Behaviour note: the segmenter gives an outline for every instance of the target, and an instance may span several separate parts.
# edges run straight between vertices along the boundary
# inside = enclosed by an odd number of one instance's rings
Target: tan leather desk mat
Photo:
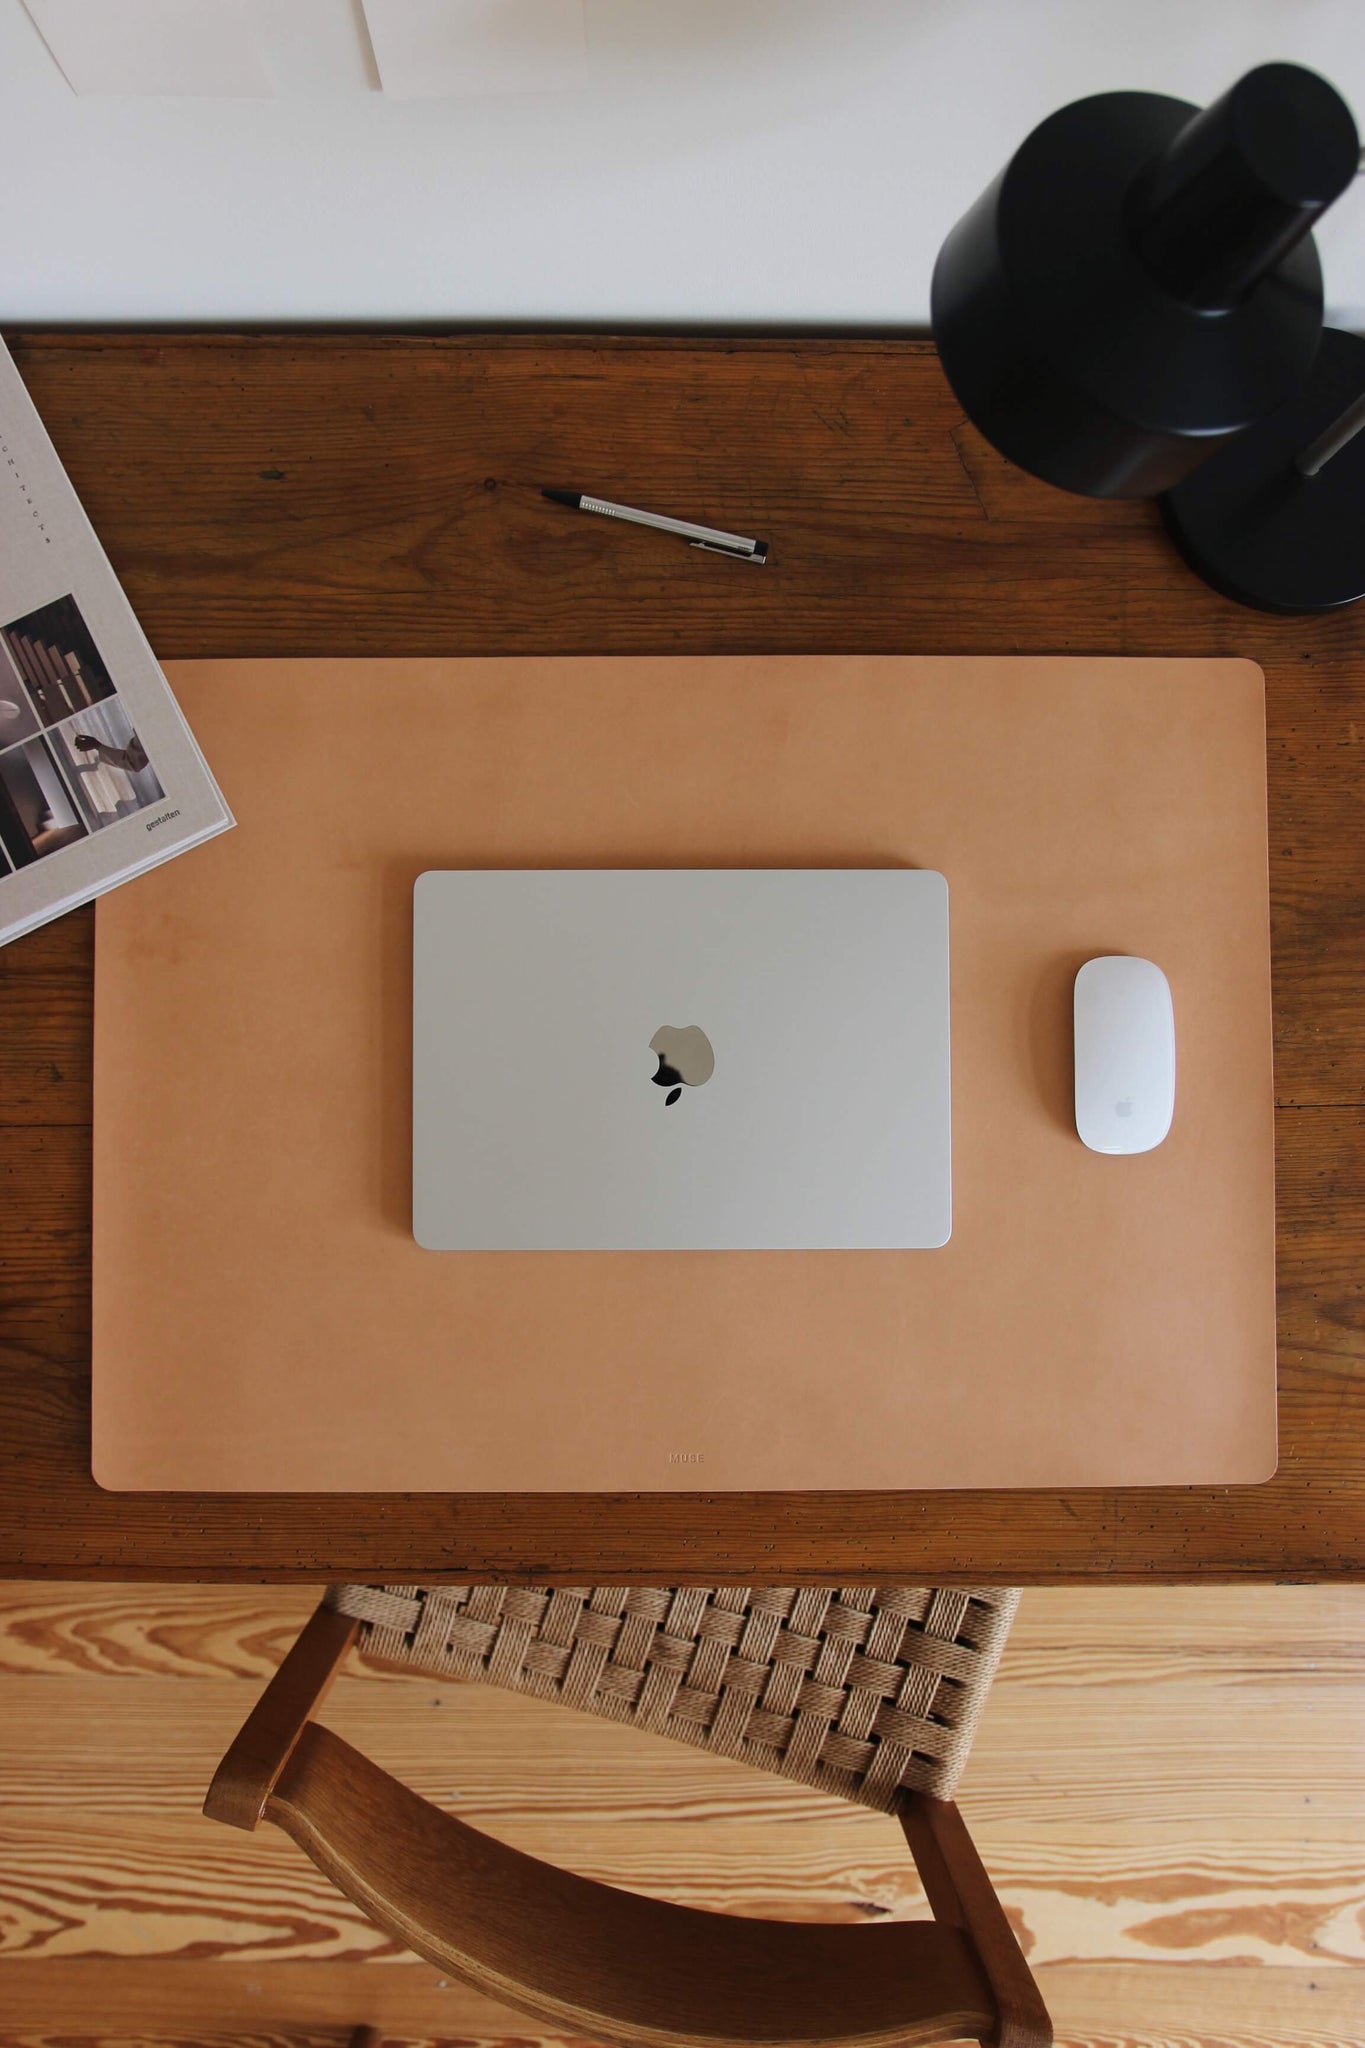
[[[109,1488],[205,1490],[680,1490],[1075,1486],[1264,1480],[1275,1466],[1273,1155],[1263,689],[1260,669],[1236,660],[691,658],[177,663],[171,680],[240,820],[238,830],[108,897],[98,908],[95,1079],[94,1473]],[[410,1237],[410,921],[413,878],[439,866],[882,865],[941,867],[951,891],[955,1231],[944,1250],[861,1254],[427,1254]],[[1154,957],[1172,982],[1178,1035],[1177,1106],[1169,1140],[1145,1157],[1103,1158],[1083,1149],[1072,1127],[1070,997],[1078,964],[1108,950]],[[896,1087],[894,1019],[867,1018],[867,1053]]]

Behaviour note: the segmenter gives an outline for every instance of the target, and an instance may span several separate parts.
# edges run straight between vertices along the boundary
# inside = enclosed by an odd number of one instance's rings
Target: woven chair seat
[[[1020,1594],[1000,1588],[677,1588],[348,1585],[331,1588],[328,1604],[361,1623],[359,1654],[384,1669],[503,1686],[648,1730],[884,1811],[895,1812],[914,1791],[949,1800],[961,1774]]]

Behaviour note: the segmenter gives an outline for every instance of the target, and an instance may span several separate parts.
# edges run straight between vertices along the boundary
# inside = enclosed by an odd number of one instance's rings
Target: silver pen
[[[558,504],[685,537],[693,547],[761,564],[767,562],[767,542],[603,500],[583,492],[543,489],[541,496]]]

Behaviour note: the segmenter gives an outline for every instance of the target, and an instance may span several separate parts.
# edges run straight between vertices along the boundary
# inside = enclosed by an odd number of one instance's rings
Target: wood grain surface
[[[550,2048],[555,2038],[529,2033],[526,2018],[419,1964],[357,1972],[348,1964],[292,1963],[243,1966],[119,1960],[82,1963],[61,1972],[27,1967],[6,1982],[0,2048],[345,2048],[356,2013],[378,2028],[385,2048]],[[1055,2022],[1057,2048],[1360,2048],[1362,1990],[1355,1973],[1286,1968],[1270,1972],[1225,1970],[1215,1965],[1143,1966],[1065,1964],[1041,1968],[1038,1979]],[[554,2048],[583,2048],[564,2038]]]
[[[101,1495],[88,1475],[88,1201],[92,912],[80,912],[0,953],[0,1568],[15,1574],[175,1578],[492,1577],[682,1581],[1324,1578],[1365,1574],[1365,1141],[1365,1026],[1359,992],[1365,941],[1365,616],[1277,621],[1224,603],[1182,568],[1149,506],[1072,500],[1013,471],[965,425],[927,344],[877,342],[153,336],[14,336],[16,358],[159,655],[653,651],[1077,652],[1250,655],[1266,668],[1276,1042],[1282,1467],[1259,1489],[727,1496],[199,1497]],[[576,484],[765,535],[772,560],[762,571],[543,503],[542,483]]]
[[[1026,1593],[961,1791],[961,1806],[1068,2048],[1359,2048],[1365,2028],[1365,1588],[1241,1588],[1044,1590]],[[275,1829],[242,1835],[203,1821],[197,1807],[219,1756],[310,1610],[311,1590],[29,1584],[0,1586],[0,2048],[31,2041],[338,2041],[360,2021],[381,2025],[387,2040],[542,2041],[535,2026],[403,1959]],[[418,1790],[503,1840],[610,1882],[739,1913],[863,1922],[925,1911],[894,1822],[686,1748],[517,1696],[374,1673],[353,1662],[324,1707],[323,1720]]]

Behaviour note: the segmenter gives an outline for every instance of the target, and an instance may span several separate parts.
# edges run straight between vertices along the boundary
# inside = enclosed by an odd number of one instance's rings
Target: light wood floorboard
[[[1365,1587],[1053,1590],[1028,1592],[961,1791],[961,1805],[1044,1986],[1063,2044],[1089,2048],[1354,2048],[1365,2044]],[[29,1585],[0,1587],[0,2048],[20,2042],[337,2041],[364,2020],[393,2040],[538,2041],[534,2026],[402,1959],[273,1830],[245,1837],[203,1822],[197,1809],[215,1762],[312,1604],[300,1589]],[[888,1821],[655,1738],[484,1689],[430,1685],[351,1668],[326,1707],[329,1724],[423,1792],[520,1846],[608,1880],[731,1911],[862,1920],[924,1909],[899,1833]]]

